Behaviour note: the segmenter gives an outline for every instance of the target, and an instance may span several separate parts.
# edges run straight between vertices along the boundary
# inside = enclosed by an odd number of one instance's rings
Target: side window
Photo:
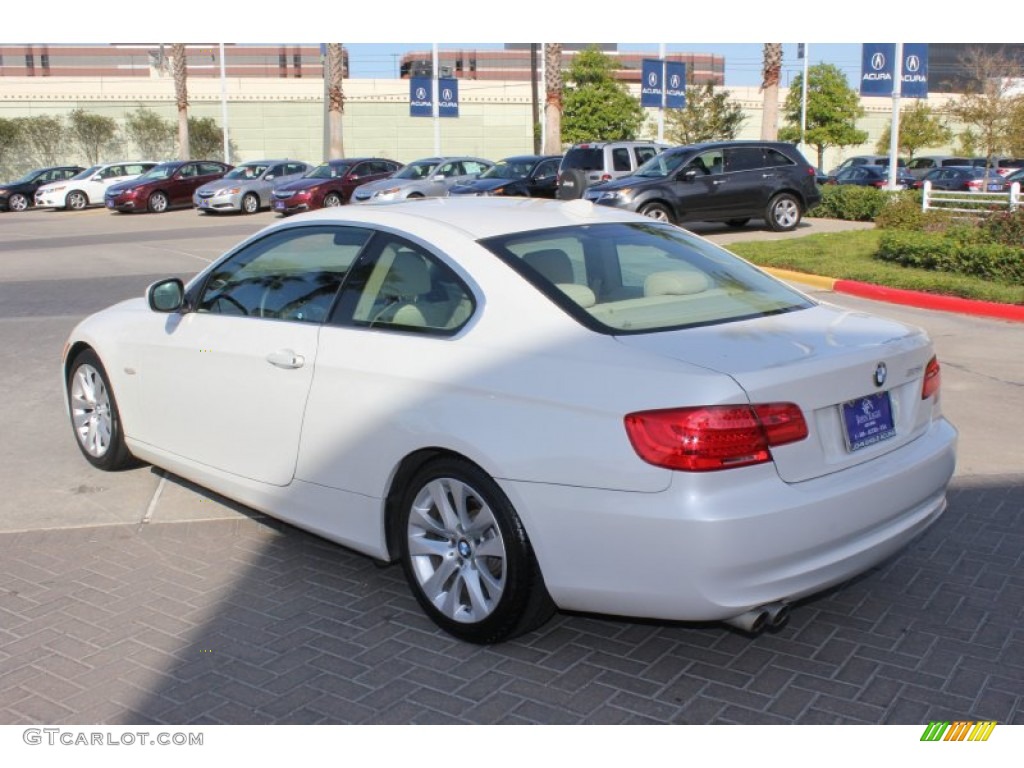
[[[345,284],[334,321],[338,324],[350,324],[358,327],[431,333],[451,336],[469,320],[475,306],[471,292],[453,270],[418,245],[392,235],[378,235],[373,242],[366,258],[360,261]]]
[[[69,179],[76,175],[79,171],[72,169],[65,169],[57,174],[56,179],[60,180]]]
[[[775,149],[767,148],[763,152],[763,161],[764,167],[780,167],[794,165],[794,161],[783,153]]]
[[[485,170],[485,166],[479,162],[473,161],[464,161],[462,164],[464,168],[464,172],[467,174],[480,174]]]
[[[616,148],[612,150],[612,166],[614,171],[627,171],[631,170],[631,164],[629,150],[626,148]]]
[[[721,150],[714,150],[705,152],[696,157],[686,166],[685,170],[695,169],[698,176],[703,175],[717,174],[722,172],[723,154]]]
[[[180,170],[178,174],[182,178],[191,178],[196,176],[198,170],[195,164],[185,164]]]
[[[729,149],[725,152],[726,168],[727,172],[735,172],[755,170],[764,167],[763,151],[761,147],[738,147]]]
[[[535,175],[538,178],[544,178],[556,176],[559,166],[559,160],[549,160],[540,164]]]
[[[443,165],[438,171],[436,175],[438,177],[450,178],[461,173],[459,164],[455,162],[451,162]]]
[[[319,323],[326,320],[336,293],[345,275],[370,237],[369,231],[354,227],[296,227],[274,233],[244,248],[219,265],[206,281],[196,305],[199,312],[303,322]]]
[[[199,163],[197,169],[198,175],[207,175],[224,173],[225,169],[221,165],[213,163]]]
[[[637,166],[641,165],[657,155],[657,150],[651,147],[638,147],[636,150]]]
[[[283,172],[286,175],[291,175],[299,173],[304,173],[309,169],[305,165],[297,163],[288,163]]]

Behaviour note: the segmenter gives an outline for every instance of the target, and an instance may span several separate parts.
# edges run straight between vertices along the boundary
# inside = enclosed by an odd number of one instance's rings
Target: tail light
[[[772,403],[751,405],[709,406],[636,412],[625,416],[625,427],[633,448],[641,459],[656,466],[683,471],[712,471],[771,462],[770,448],[805,439],[809,433],[804,417],[798,406],[792,403]]]
[[[936,357],[932,357],[927,366],[926,369],[922,386],[922,393],[921,398],[923,400],[938,394],[941,383],[941,377],[940,366]]]
[[[982,182],[979,180],[972,180],[967,182],[966,186],[968,190],[972,191],[976,191],[980,190],[982,186]]]

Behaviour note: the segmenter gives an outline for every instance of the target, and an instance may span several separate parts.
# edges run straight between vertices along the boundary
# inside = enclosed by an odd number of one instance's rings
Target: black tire
[[[84,210],[88,205],[88,198],[86,194],[79,190],[73,190],[66,195],[66,202],[65,207],[69,210]]]
[[[260,203],[259,196],[254,193],[247,193],[243,198],[241,202],[240,209],[243,214],[252,214],[257,213],[260,209]]]
[[[659,221],[670,223],[674,223],[674,219],[670,210],[664,205],[660,203],[649,203],[639,207],[638,212],[643,215]]]
[[[797,227],[802,217],[802,209],[799,199],[788,193],[779,193],[772,198],[767,207],[765,215],[765,220],[770,230],[778,232],[791,231]]]
[[[26,210],[31,205],[31,201],[24,194],[16,193],[9,196],[8,207],[10,211],[19,212]]]
[[[424,195],[420,193],[416,192],[415,192],[408,194],[407,199],[423,199]]]
[[[104,367],[93,349],[86,349],[78,354],[67,369],[66,391],[73,432],[78,446],[86,460],[96,468],[106,471],[116,471],[132,465],[134,461],[125,443],[122,425],[114,394]]]
[[[525,530],[512,505],[498,485],[484,471],[464,460],[449,457],[426,464],[410,481],[399,508],[400,551],[403,568],[413,594],[430,619],[449,634],[469,642],[483,644],[496,643],[533,630],[549,620],[555,609],[544,583]],[[435,501],[440,495],[448,509],[447,520]]]
[[[726,221],[726,224],[731,227],[738,228],[743,227],[751,220],[748,218],[738,218],[736,219],[731,219]]]
[[[147,205],[147,209],[153,213],[161,213],[166,212],[169,208],[169,200],[165,192],[157,191],[150,195]]]

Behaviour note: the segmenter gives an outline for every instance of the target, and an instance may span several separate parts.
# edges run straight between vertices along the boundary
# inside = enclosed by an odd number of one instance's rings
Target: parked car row
[[[921,179],[932,170],[954,166],[959,167],[971,166],[984,169],[987,167],[1000,176],[1006,176],[1018,169],[1024,168],[1024,159],[1001,156],[997,156],[989,158],[946,155],[930,155],[917,157],[909,161],[899,158],[897,162],[898,168],[905,168],[907,173],[915,179]],[[827,180],[838,176],[845,170],[862,167],[880,167],[887,170],[890,162],[888,155],[858,155],[846,159],[835,168],[829,171],[821,183],[832,183]]]
[[[387,158],[367,157],[332,160],[316,166],[287,159],[249,161],[236,167],[216,161],[122,162],[75,170],[74,184],[63,180],[35,193],[35,204],[76,210],[101,203],[114,212],[159,212],[192,205],[202,214],[229,212],[252,213],[268,208],[284,216],[328,207],[446,196],[515,196],[589,200],[599,205],[622,208],[670,223],[704,220],[742,226],[752,219],[764,219],[773,231],[792,230],[820,198],[815,170],[792,143],[743,140],[716,142],[676,147],[649,141],[584,142],[571,146],[564,155],[516,155],[497,162],[474,156],[435,156],[404,164]],[[867,165],[851,167],[857,177]],[[856,183],[844,177],[835,183]]]

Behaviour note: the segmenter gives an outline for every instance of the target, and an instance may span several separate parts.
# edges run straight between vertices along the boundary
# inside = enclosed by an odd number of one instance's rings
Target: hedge
[[[997,243],[976,241],[943,233],[920,232],[889,230],[881,236],[876,258],[905,266],[979,277],[1011,284],[1024,283],[1024,248]]]

